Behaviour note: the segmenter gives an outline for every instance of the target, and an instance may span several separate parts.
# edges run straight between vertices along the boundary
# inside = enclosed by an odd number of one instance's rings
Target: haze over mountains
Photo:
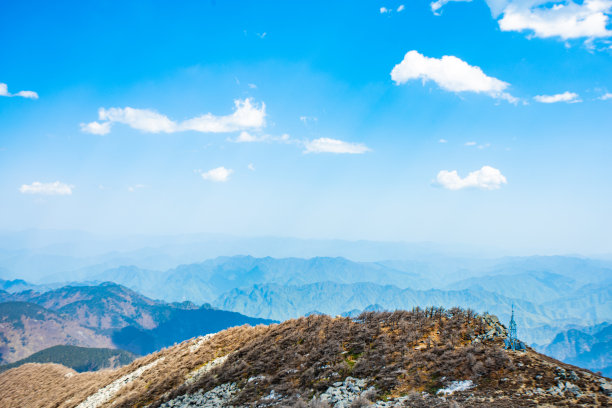
[[[283,320],[313,313],[340,314],[354,313],[366,309],[408,309],[427,306],[462,307],[497,314],[503,322],[509,321],[511,306],[515,306],[520,338],[560,358],[576,358],[584,352],[573,340],[563,346],[574,351],[561,353],[559,347],[547,347],[563,333],[584,332],[594,334],[593,328],[612,321],[612,261],[568,256],[486,257],[471,255],[466,248],[445,254],[442,246],[363,242],[290,240],[267,238],[259,240],[226,237],[192,236],[179,237],[171,244],[166,238],[126,239],[116,244],[104,239],[95,240],[86,233],[76,242],[73,234],[62,235],[23,233],[10,240],[5,234],[0,240],[6,247],[0,253],[0,300],[30,302],[45,308],[44,313],[75,316],[81,326],[96,331],[113,330],[113,334],[105,333],[105,340],[141,355],[198,333],[200,323],[188,324],[189,318],[196,322],[211,321],[209,314],[232,312],[256,318]],[[609,364],[606,358],[584,358],[587,366],[606,370]],[[343,254],[348,256],[293,256],[287,257],[253,256],[263,254]],[[219,322],[240,324],[244,319],[224,315]],[[97,298],[115,299],[110,303],[97,304],[90,299]],[[103,282],[114,282],[134,291],[126,291]],[[125,251],[115,251],[118,245],[125,245]],[[606,340],[588,340],[594,345]],[[148,239],[149,247],[140,247]]]

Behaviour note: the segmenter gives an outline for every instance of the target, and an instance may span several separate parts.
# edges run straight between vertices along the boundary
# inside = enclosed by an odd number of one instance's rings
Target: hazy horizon
[[[209,253],[201,260],[206,260],[221,256],[288,257],[309,258],[321,256],[326,257],[338,256],[357,261],[409,260],[437,256],[452,258],[477,259],[493,259],[509,257],[551,257],[558,256],[597,259],[606,261],[612,259],[612,253],[583,253],[556,251],[510,250],[489,245],[472,245],[454,242],[442,242],[378,241],[365,239],[319,238],[276,236],[241,236],[222,233],[146,234],[125,234],[97,233],[80,230],[59,230],[28,229],[17,231],[0,230],[0,250],[16,251],[27,250],[37,253],[88,257],[104,255],[112,253],[127,253],[158,248],[187,248],[215,243],[218,253]],[[367,248],[369,253],[352,256],[345,253],[358,252],[358,248]],[[380,250],[380,256],[376,257],[376,250]]]
[[[34,229],[89,230],[95,233],[159,235],[193,233],[403,242],[434,242],[499,249],[508,253],[605,254],[612,253],[612,185],[608,176],[612,171],[612,91],[609,7],[599,10],[570,1],[573,7],[542,9],[522,0],[394,3],[317,2],[305,4],[188,2],[181,5],[137,3],[115,7],[114,2],[40,5],[10,2],[0,6],[4,19],[0,37],[5,38],[0,83],[0,230]],[[504,12],[526,18],[536,11],[546,26],[509,27]]]

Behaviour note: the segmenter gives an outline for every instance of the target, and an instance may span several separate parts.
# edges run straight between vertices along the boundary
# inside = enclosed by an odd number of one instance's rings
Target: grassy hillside
[[[107,368],[116,368],[128,364],[134,360],[136,356],[129,352],[122,350],[103,348],[92,348],[64,345],[58,345],[42,350],[14,363],[0,366],[0,372],[1,372],[29,363],[57,363],[73,369],[78,372],[90,371],[94,371]]]
[[[189,406],[280,407],[361,407],[365,406],[460,407],[611,406],[612,383],[586,370],[567,365],[531,350],[516,352],[502,349],[506,331],[495,317],[456,309],[447,310],[431,308],[426,310],[364,313],[356,318],[334,318],[316,315],[267,326],[235,327],[213,335],[193,339],[144,357],[118,370],[95,373],[73,374],[54,365],[25,365],[0,374],[0,398],[8,407],[41,406],[74,407],[85,401],[100,407],[185,407]],[[20,387],[25,381],[36,382],[37,390]]]

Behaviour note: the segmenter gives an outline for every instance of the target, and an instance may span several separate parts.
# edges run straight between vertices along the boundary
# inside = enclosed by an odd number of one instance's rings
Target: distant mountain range
[[[105,283],[95,286],[68,286],[42,293],[30,290],[13,294],[0,290],[0,363],[10,363],[54,345],[70,345],[90,347],[121,348],[138,353],[148,353],[194,336],[218,331],[234,325],[272,323],[270,320],[252,318],[236,313],[212,309],[208,306],[198,307],[191,303],[167,303],[150,299],[122,286],[112,283]]]
[[[102,264],[67,271],[60,275],[71,284],[63,287],[61,283],[29,283],[22,280],[0,281],[0,301],[18,301],[35,303],[63,316],[68,315],[80,325],[108,336],[115,335],[114,342],[137,353],[151,352],[150,343],[157,347],[177,339],[167,335],[177,329],[164,331],[158,327],[185,313],[197,321],[213,305],[218,308],[257,318],[281,320],[312,313],[343,314],[353,315],[371,306],[390,310],[429,306],[461,307],[493,312],[506,323],[514,304],[521,338],[542,350],[561,332],[612,322],[612,263],[608,261],[558,256],[511,257],[492,259],[469,259],[429,255],[409,260],[357,262],[342,257],[284,258],[241,256],[221,257],[162,270],[133,265],[107,268]],[[118,287],[101,283],[107,280],[123,286]]]
[[[458,305],[481,312],[489,311],[495,313],[504,321],[509,321],[511,306],[514,304],[522,338],[531,343],[543,342],[538,333],[539,327],[554,324],[562,327],[566,325],[586,325],[592,323],[592,302],[587,298],[582,306],[566,300],[572,307],[561,307],[557,309],[519,299],[514,299],[478,288],[458,290],[429,290],[423,291],[399,288],[391,285],[384,286],[371,283],[341,284],[330,282],[321,282],[313,284],[297,286],[286,286],[273,284],[255,285],[247,288],[235,289],[222,296],[214,302],[214,306],[227,310],[231,310],[255,316],[283,320],[303,315],[314,310],[332,315],[338,315],[355,309],[362,310],[371,305],[377,304],[388,310],[404,309],[409,310],[414,307],[438,306],[451,307]],[[612,305],[610,299],[600,305],[600,312],[596,317],[604,319],[612,317]],[[545,331],[544,336],[555,335]]]
[[[577,366],[586,367],[594,371],[601,371],[606,377],[612,377],[612,324],[601,324],[596,326],[584,328],[583,330],[573,329],[559,333],[548,346],[543,349],[544,353]]]
[[[303,259],[295,258],[277,259],[268,257],[264,258],[256,258],[249,256],[220,257],[200,263],[180,266],[163,272],[144,270],[134,267],[122,267],[108,270],[88,278],[95,281],[110,281],[119,283],[151,297],[172,301],[180,301],[189,300],[197,303],[212,302],[221,295],[233,289],[261,283],[271,283],[283,285],[296,285],[327,281],[334,281],[340,283],[377,282],[384,284],[392,284],[402,287],[417,287],[428,286],[427,281],[414,273],[400,270],[378,263],[363,263],[353,262],[343,258],[320,258]]]

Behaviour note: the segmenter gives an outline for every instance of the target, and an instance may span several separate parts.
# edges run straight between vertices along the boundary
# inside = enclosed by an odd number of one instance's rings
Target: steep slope
[[[95,347],[113,347],[109,337],[102,335],[91,329],[82,326],[77,322],[63,315],[58,314],[35,304],[23,302],[0,303],[0,362],[10,363],[26,357],[34,353],[54,345],[64,344]]]
[[[112,371],[78,374],[54,365],[26,365],[0,374],[0,398],[7,408],[27,406],[50,407],[178,407],[199,406],[214,407],[331,406],[335,407],[360,406],[463,407],[610,406],[612,386],[606,379],[539,354],[530,349],[524,352],[505,351],[501,346],[506,332],[494,316],[479,316],[460,310],[418,309],[411,312],[367,313],[356,319],[315,316],[288,321],[278,325],[234,328],[212,335],[196,338],[137,360],[125,367]],[[23,383],[37,383],[36,388],[23,387]]]
[[[78,372],[91,371],[96,371],[101,369],[116,368],[128,364],[134,360],[136,356],[133,354],[123,350],[103,348],[92,348],[64,345],[58,345],[37,352],[24,359],[15,362],[10,364],[0,366],[0,372],[8,370],[29,363],[53,363],[60,364],[73,369]]]

